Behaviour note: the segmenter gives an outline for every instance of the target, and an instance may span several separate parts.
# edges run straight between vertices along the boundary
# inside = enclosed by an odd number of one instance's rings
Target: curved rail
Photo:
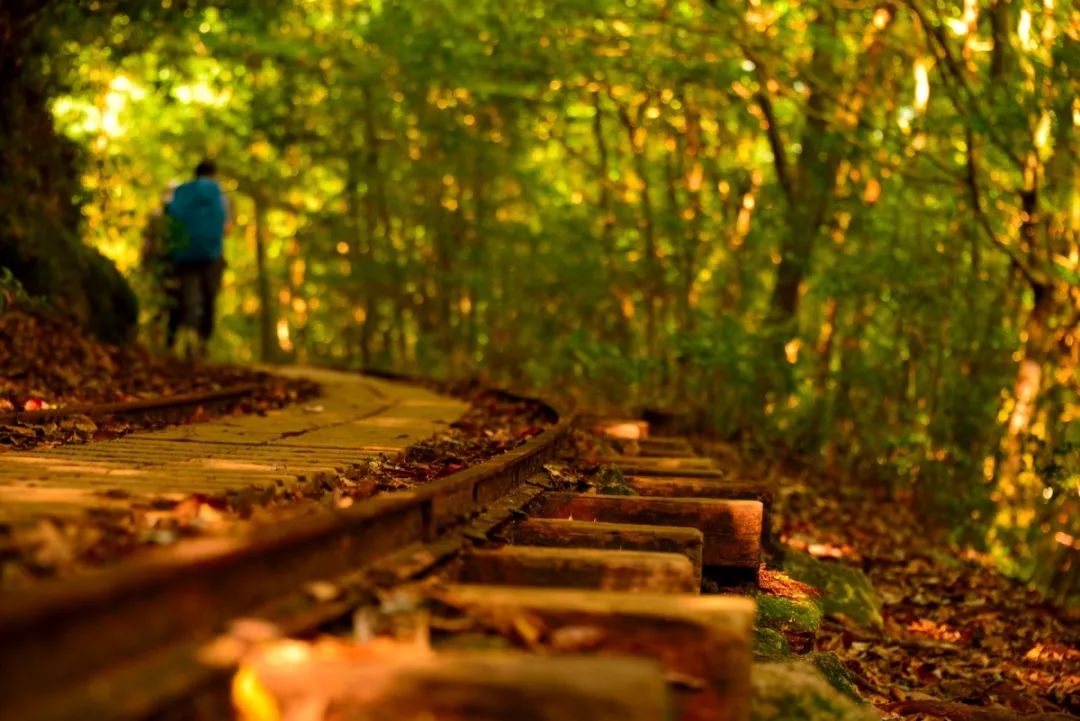
[[[83,415],[93,418],[108,416],[124,416],[148,414],[157,411],[167,411],[172,412],[189,407],[210,404],[216,404],[241,399],[259,388],[257,384],[244,384],[216,390],[157,398],[99,404],[84,403],[67,405],[55,408],[26,411],[14,411],[0,414],[0,424],[23,423],[36,423],[76,415]]]
[[[230,620],[295,592],[309,582],[333,578],[366,566],[414,544],[431,542],[464,524],[499,499],[517,489],[550,458],[571,427],[572,419],[551,405],[543,404],[559,422],[520,446],[487,461],[411,490],[374,497],[351,507],[258,529],[248,538],[194,539],[82,577],[77,584],[52,581],[0,601],[0,708],[10,708],[17,718],[57,719],[83,717],[126,719],[153,707],[153,699],[132,700],[130,709],[100,696],[108,691],[108,682],[87,678],[88,671],[101,673],[193,639],[208,639]],[[33,714],[17,715],[33,708]]]

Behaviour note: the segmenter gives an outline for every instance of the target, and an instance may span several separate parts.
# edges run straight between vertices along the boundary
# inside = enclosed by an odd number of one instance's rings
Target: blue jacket
[[[177,221],[174,225],[178,232],[170,245],[170,258],[175,261],[188,262],[219,260],[223,254],[223,240],[227,214],[226,203],[222,190],[215,180],[204,176],[183,184],[176,188],[173,199],[166,208],[166,213]]]

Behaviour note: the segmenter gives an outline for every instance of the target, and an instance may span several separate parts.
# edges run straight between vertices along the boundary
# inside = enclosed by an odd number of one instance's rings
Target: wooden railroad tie
[[[566,493],[550,493],[542,496],[528,508],[534,517],[651,525],[690,527],[700,529],[704,536],[703,561],[704,566],[756,570],[760,564],[763,505],[761,501],[602,495]]]
[[[624,455],[647,457],[694,456],[694,450],[690,442],[682,437],[645,437],[635,440],[620,440],[612,439],[613,445]]]
[[[674,593],[699,593],[700,582],[691,562],[685,555],[675,553],[519,546],[510,546],[505,548],[474,551],[465,558],[459,578],[464,582],[519,586],[542,586],[637,592]]]
[[[723,480],[730,477],[729,473],[714,467],[700,467],[670,466],[666,467],[658,464],[652,464],[647,462],[654,459],[627,457],[614,465],[626,476],[653,476],[676,477],[703,479]]]
[[[625,441],[638,440],[648,437],[649,433],[649,427],[647,423],[639,419],[621,418],[591,418],[587,417],[580,420],[581,426],[598,436],[611,440]]]
[[[628,476],[625,484],[640,496],[653,497],[682,498],[703,498],[741,500],[756,500],[763,504],[762,527],[762,541],[768,544],[771,531],[771,512],[773,501],[773,492],[767,483],[762,481],[731,478],[694,478],[659,476]]]
[[[443,721],[516,718],[524,714],[535,721],[748,721],[755,603],[748,597],[701,595],[703,579],[756,578],[771,495],[763,483],[734,478],[681,437],[650,437],[648,422],[597,417],[583,425],[608,440],[618,453],[601,460],[622,470],[632,496],[551,492],[540,483],[522,483],[554,453],[552,442],[536,439],[500,457],[496,468],[476,467],[404,493],[386,495],[328,516],[308,519],[240,546],[204,538],[198,559],[137,562],[119,581],[86,586],[92,603],[71,614],[64,596],[50,604],[17,607],[9,619],[11,646],[1,655],[19,659],[3,686],[23,708],[34,708],[53,687],[67,691],[44,704],[65,719],[89,697],[111,719],[144,716],[164,697],[181,698],[187,675],[171,690],[96,696],[103,678],[115,689],[132,688],[179,662],[200,679],[218,673],[196,667],[202,637],[252,607],[300,609],[305,619],[338,617],[353,608],[349,599],[316,606],[295,589],[311,578],[338,579],[344,568],[363,568],[369,575],[341,588],[396,588],[422,602],[407,612],[436,630],[429,644],[378,639],[361,645],[343,641],[295,643],[294,654],[273,655],[274,644],[248,655],[233,684],[239,699],[272,700],[282,715],[316,708],[364,721],[436,717]],[[306,444],[266,447],[258,440],[281,432],[254,424],[208,448],[195,431],[183,427],[149,439],[130,439],[82,450],[61,449],[41,459],[28,453],[11,479],[62,491],[75,479],[84,494],[105,494],[121,479],[133,498],[160,483],[228,488],[235,482],[288,483],[302,473],[311,478],[367,454],[367,447],[350,446],[351,427],[304,434]],[[81,654],[55,659],[53,649],[74,639]],[[314,620],[298,621],[284,610],[285,629],[314,629]],[[384,563],[409,550],[405,566]],[[380,576],[373,570],[381,563],[399,573]],[[570,427],[567,418],[549,436],[556,437]],[[87,665],[104,673],[83,679]]]
[[[618,550],[631,550],[683,554],[691,562],[698,586],[701,580],[704,537],[699,529],[684,527],[588,522],[562,519],[537,519],[524,520],[510,529],[510,538],[515,545]]]
[[[672,718],[681,721],[744,721],[748,714],[755,605],[749,597],[678,595],[461,585],[426,590],[430,596],[452,610],[445,612],[474,619],[482,626],[487,622],[497,625],[512,617],[534,625],[535,642],[557,653],[646,656],[660,661],[674,689]]]
[[[768,505],[772,499],[772,492],[764,482],[730,478],[715,479],[711,478],[692,478],[673,476],[642,476],[632,475],[626,477],[626,485],[640,495],[656,497],[688,498],[739,499],[759,500]]]
[[[616,455],[600,457],[599,462],[616,466],[620,468],[635,468],[639,467],[651,469],[658,471],[667,470],[677,471],[692,470],[708,470],[717,471],[715,463],[712,459],[699,456],[654,456],[632,455]]]
[[[405,649],[370,654],[364,658],[310,658],[295,663],[279,664],[270,652],[250,665],[251,682],[241,681],[239,696],[243,700],[247,682],[255,689],[249,692],[253,700],[268,694],[283,717],[324,718],[311,715],[314,709],[333,709],[333,718],[369,721],[400,721],[404,719],[438,719],[442,721],[467,721],[521,718],[524,708],[530,721],[665,721],[669,707],[663,671],[655,661],[639,658],[544,657],[517,652],[464,652],[433,654]]]

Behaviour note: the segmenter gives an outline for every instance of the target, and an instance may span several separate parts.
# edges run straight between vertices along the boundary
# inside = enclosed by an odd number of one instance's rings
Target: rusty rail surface
[[[434,543],[522,485],[554,455],[558,442],[568,434],[574,419],[545,403],[557,423],[517,448],[482,463],[414,489],[377,496],[347,508],[256,529],[249,537],[193,539],[72,580],[47,582],[16,594],[0,595],[0,719],[124,719],[145,717],[170,701],[161,694],[181,695],[192,691],[174,679],[146,678],[145,698],[117,699],[111,680],[117,668],[137,667],[144,659],[167,655],[169,648],[215,637],[232,620],[293,594],[311,581],[331,579],[365,567],[413,545]],[[206,673],[187,662],[194,677]]]
[[[111,416],[145,415],[158,411],[174,411],[193,406],[221,403],[243,398],[259,388],[258,384],[243,384],[217,390],[171,396],[110,403],[97,404],[83,403],[30,411],[14,411],[0,414],[0,424],[21,423],[39,423],[53,419],[81,415],[96,418]]]

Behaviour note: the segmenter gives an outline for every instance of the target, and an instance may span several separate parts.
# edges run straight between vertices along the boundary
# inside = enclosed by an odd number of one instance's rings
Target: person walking
[[[176,294],[170,309],[166,339],[167,347],[172,350],[181,328],[189,328],[197,334],[198,342],[194,349],[189,345],[185,352],[189,356],[204,357],[214,327],[216,302],[225,265],[223,257],[224,238],[231,226],[230,211],[228,201],[216,179],[216,166],[212,160],[204,160],[196,167],[194,179],[177,187],[165,213],[175,221],[171,226],[172,237],[169,244],[169,255],[176,284]]]
[[[171,226],[177,222],[166,214],[166,208],[172,200],[179,182],[171,181],[162,195],[160,204],[152,210],[143,229],[141,259],[142,280],[146,285],[148,293],[144,305],[149,317],[147,339],[151,348],[161,350],[165,345],[166,330],[170,316],[177,312],[172,309],[179,304],[179,285],[174,275],[169,245],[172,235]]]

